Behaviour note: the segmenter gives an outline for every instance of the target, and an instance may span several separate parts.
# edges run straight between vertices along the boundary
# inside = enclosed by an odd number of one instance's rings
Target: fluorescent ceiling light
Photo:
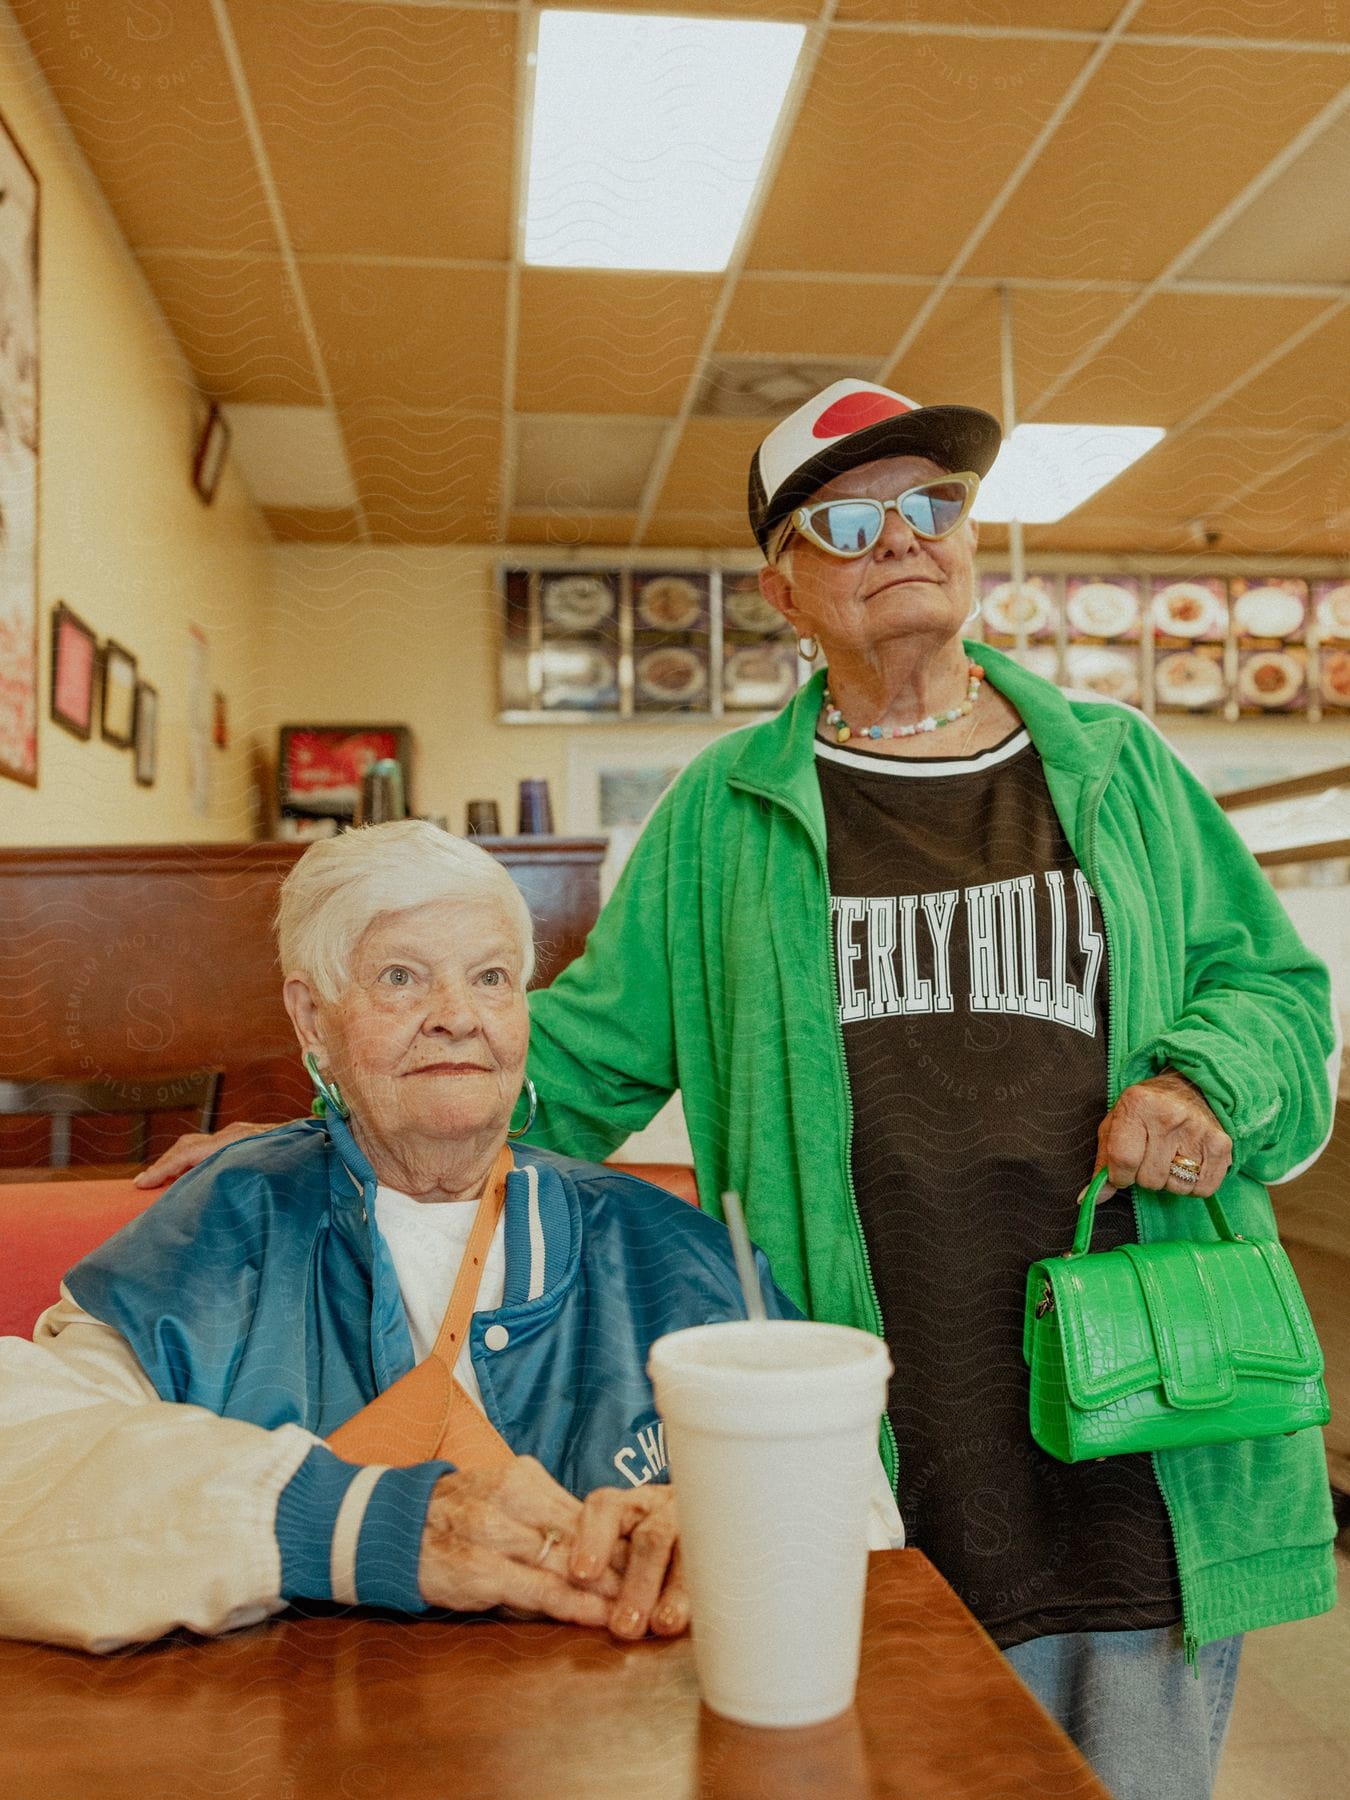
[[[713,271],[727,267],[761,170],[805,34],[804,26],[753,21],[548,10],[539,19],[524,247],[526,263],[573,267]]]
[[[972,515],[978,521],[993,522],[1054,523],[1095,494],[1156,445],[1165,436],[1164,428],[1079,424],[1024,424],[1016,427],[981,486]]]

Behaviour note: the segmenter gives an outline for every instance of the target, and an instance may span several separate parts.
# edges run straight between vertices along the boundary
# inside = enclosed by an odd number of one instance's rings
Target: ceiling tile
[[[907,36],[865,32],[834,34],[828,39],[772,186],[748,256],[748,268],[938,273],[945,268],[1089,53],[1084,45]]]
[[[1099,31],[1108,27],[1120,9],[1120,0],[839,0],[835,17],[845,21],[909,23],[916,20],[937,24],[968,24],[986,28],[1003,26],[1052,28]]]
[[[970,260],[968,273],[996,275],[1014,267],[1023,275],[1064,278],[1148,279],[1162,270],[1342,86],[1348,70],[1341,56],[1206,49],[1185,52],[1126,44],[1111,53]]]
[[[496,411],[502,400],[507,275],[504,270],[472,270],[305,261],[300,276],[312,312],[329,381],[340,405],[401,404],[433,410]]]
[[[1350,193],[1350,116],[1342,116],[1257,197],[1202,255],[1187,266],[1187,277],[1204,279],[1350,282],[1350,206],[1343,202]],[[1341,197],[1342,204],[1330,204],[1333,195]]]
[[[102,0],[14,0],[13,10],[75,136],[131,244],[274,254],[278,244],[208,0],[188,0],[131,9]]]
[[[356,506],[357,498],[335,414],[322,406],[229,405],[224,410],[232,435],[230,452],[254,501],[270,505],[313,508],[348,508]]]
[[[640,504],[648,472],[670,421],[613,416],[601,419],[529,414],[519,419],[513,503],[520,510],[633,512]]]
[[[583,544],[627,545],[632,541],[637,516],[630,512],[584,512],[561,515],[545,512],[521,512],[510,514],[507,529],[507,542],[519,544],[547,544],[561,547]]]
[[[1070,516],[1079,520],[1130,515],[1180,526],[1224,512],[1232,494],[1307,441],[1299,432],[1241,433],[1222,430],[1208,421],[1179,437],[1166,439]]]
[[[1338,0],[1186,0],[1184,11],[1179,11],[1176,0],[1147,0],[1131,22],[1131,32],[1184,33],[1191,35],[1233,35],[1274,40],[1343,40],[1346,34],[1346,15]]]
[[[771,20],[798,21],[816,18],[821,11],[820,0],[716,0],[716,13],[737,17],[757,17]],[[699,7],[679,4],[679,0],[594,0],[568,0],[569,8],[575,10],[599,10],[609,12],[637,12],[647,14],[678,14],[714,10],[706,5]]]
[[[429,6],[348,4],[343,0],[231,0],[230,15],[292,240],[299,250],[488,258],[508,256],[515,110],[515,19],[506,10],[470,11]]]
[[[693,513],[657,512],[651,519],[640,543],[647,547],[664,546],[687,548],[733,549],[743,552],[755,548],[744,513]]]
[[[1350,305],[1315,333],[1224,403],[1207,422],[1213,426],[1235,430],[1284,429],[1312,434],[1334,430],[1350,416]]]
[[[695,367],[720,284],[709,278],[664,274],[527,269],[521,274],[516,406],[524,412],[675,414]]]
[[[752,451],[773,426],[773,420],[691,418],[686,424],[658,497],[659,512],[737,513],[742,519],[748,540],[749,528],[745,513],[745,494]]]
[[[262,512],[274,539],[284,542],[313,543],[345,543],[361,541],[361,531],[358,515],[351,509],[283,508],[264,506]]]
[[[303,332],[298,324],[291,285],[282,263],[276,259],[222,258],[144,253],[139,260],[203,392],[216,400],[316,404],[323,395]]]
[[[1226,536],[1259,533],[1274,540],[1271,545],[1287,554],[1307,554],[1311,544],[1337,554],[1350,550],[1350,439],[1343,430],[1311,446],[1305,436],[1301,446],[1310,452],[1300,461],[1244,497],[1232,501],[1219,517]]]
[[[880,356],[889,352],[918,310],[927,289],[870,277],[813,282],[750,274],[737,282],[716,346],[720,352],[790,356]]]
[[[1037,420],[1171,426],[1202,404],[1324,309],[1325,301],[1225,295],[1157,294],[1044,409],[1035,410]]]
[[[350,462],[373,539],[378,542],[494,542],[497,536],[502,428],[500,417],[451,415],[394,408],[342,408],[341,424]]]

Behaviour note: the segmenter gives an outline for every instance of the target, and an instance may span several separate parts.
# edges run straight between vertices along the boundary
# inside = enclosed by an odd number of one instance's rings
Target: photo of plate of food
[[[1322,653],[1320,685],[1323,700],[1328,704],[1350,708],[1350,649]]]
[[[640,589],[637,608],[640,621],[649,628],[665,631],[682,631],[693,627],[701,618],[702,598],[698,588],[691,580],[678,576],[659,576],[646,582]]]
[[[1218,661],[1194,652],[1178,652],[1162,658],[1157,665],[1154,678],[1155,696],[1161,704],[1185,707],[1202,707],[1214,705],[1225,697],[1225,682],[1222,666]]]
[[[589,645],[552,643],[546,646],[542,655],[542,705],[554,708],[585,707],[617,701],[617,677],[614,659],[602,651]]]
[[[745,708],[772,709],[782,704],[792,692],[795,684],[794,653],[775,646],[743,646],[728,655],[724,671],[724,698],[727,704]]]
[[[1116,637],[1130,630],[1138,622],[1139,606],[1137,595],[1129,589],[1115,583],[1096,581],[1086,583],[1070,592],[1066,608],[1069,623],[1077,631],[1087,636]]]
[[[724,585],[723,610],[726,624],[738,630],[763,634],[782,629],[785,623],[783,616],[761,594],[757,585],[734,586]]]
[[[707,668],[704,658],[691,649],[677,646],[665,646],[648,651],[639,657],[635,667],[635,680],[638,693],[649,700],[669,702],[683,702],[702,694],[707,687]]]
[[[1013,658],[1024,668],[1050,682],[1056,682],[1058,675],[1058,652],[1054,644],[1031,644],[1012,652]]]
[[[1036,582],[1023,582],[1020,591],[1009,581],[996,585],[983,597],[982,612],[986,628],[1010,636],[1035,634],[1046,626],[1052,616],[1050,595]]]
[[[1170,635],[1188,638],[1196,638],[1223,633],[1224,614],[1221,602],[1212,590],[1197,582],[1177,582],[1162,589],[1154,596],[1153,607],[1154,618],[1159,630]]]
[[[1260,586],[1247,589],[1235,600],[1234,617],[1238,631],[1248,636],[1286,638],[1299,633],[1303,623],[1304,612],[1302,603],[1296,595],[1283,589],[1270,586]]]
[[[1322,593],[1318,601],[1317,610],[1318,627],[1323,638],[1350,639],[1350,582],[1332,588]]]
[[[587,575],[569,575],[546,580],[543,589],[542,600],[544,617],[549,623],[567,631],[583,631],[595,628],[612,614],[614,606],[614,594],[608,583],[599,577]]]
[[[1134,705],[1139,704],[1141,694],[1138,662],[1135,652],[1096,646],[1070,645],[1066,652],[1066,686],[1110,699]]]
[[[1295,699],[1303,686],[1304,670],[1300,660],[1284,652],[1259,652],[1244,661],[1238,675],[1238,696],[1247,705],[1275,708],[1286,706]]]

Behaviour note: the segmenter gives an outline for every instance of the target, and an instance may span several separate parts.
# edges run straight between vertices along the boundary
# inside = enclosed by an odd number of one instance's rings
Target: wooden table
[[[689,1639],[620,1646],[601,1633],[540,1623],[409,1621],[365,1613],[294,1616],[214,1642],[176,1640],[103,1659],[28,1644],[0,1643],[0,1792],[9,1800],[411,1800],[963,1800],[1111,1800],[1107,1793],[923,1555],[911,1549],[872,1556],[858,1704],[838,1722],[799,1731],[767,1731],[732,1725],[699,1708]]]

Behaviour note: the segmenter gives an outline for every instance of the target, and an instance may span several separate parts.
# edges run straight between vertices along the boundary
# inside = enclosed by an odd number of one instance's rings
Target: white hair
[[[360,827],[315,843],[303,854],[282,885],[276,923],[282,974],[305,974],[321,1000],[334,1003],[350,976],[350,959],[363,933],[377,916],[439,900],[499,897],[517,930],[522,958],[522,984],[528,984],[534,968],[533,922],[523,896],[503,866],[480,847],[421,820],[403,820]]]

